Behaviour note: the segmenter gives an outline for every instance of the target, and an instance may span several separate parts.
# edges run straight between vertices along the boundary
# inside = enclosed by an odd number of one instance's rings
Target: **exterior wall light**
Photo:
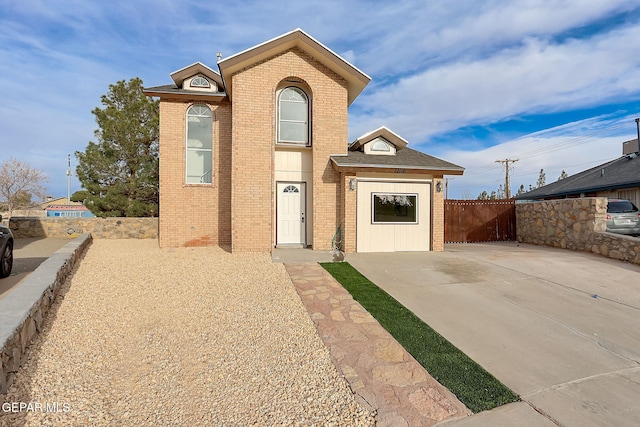
[[[436,184],[436,192],[441,193],[442,191],[442,182],[440,181],[439,180]]]
[[[356,187],[356,179],[354,178],[350,178],[349,183],[349,190],[351,191],[355,191]]]

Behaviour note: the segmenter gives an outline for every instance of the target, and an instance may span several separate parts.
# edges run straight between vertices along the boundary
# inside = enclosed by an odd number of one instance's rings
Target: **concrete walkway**
[[[349,383],[360,404],[369,410],[377,410],[376,423],[377,427],[430,426],[445,420],[465,417],[471,413],[451,392],[434,380],[414,358],[361,306],[351,296],[337,281],[317,263],[292,263],[285,266],[324,343],[330,351],[333,362]]]
[[[450,426],[479,426],[483,425],[638,426],[640,420],[640,267],[587,253],[511,243],[448,245],[443,253],[349,254],[346,260],[518,394],[524,401],[446,424]]]

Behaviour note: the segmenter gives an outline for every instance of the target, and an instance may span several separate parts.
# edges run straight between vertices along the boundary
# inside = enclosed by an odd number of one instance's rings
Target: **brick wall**
[[[438,184],[443,185],[442,180],[442,176],[438,178],[434,178],[431,186],[432,202],[433,200],[432,209],[431,222],[432,234],[431,251],[444,251],[444,199],[442,191],[438,192],[436,191],[436,187]]]
[[[313,186],[313,249],[329,250],[331,246],[331,239],[341,221],[338,214],[340,207],[339,174],[330,167],[329,154],[345,153],[347,145],[347,97],[346,82],[337,75],[299,49],[292,49],[237,73],[233,77],[233,135],[231,203],[232,207],[232,251],[269,251],[273,247],[274,223],[274,155],[276,123],[276,91],[290,79],[300,83],[311,99],[312,125],[313,181],[308,184]]]
[[[357,220],[357,190],[350,190],[350,180],[356,178],[354,173],[343,173],[342,178],[343,206],[342,213],[344,220],[342,228],[343,234],[343,250],[348,253],[354,253],[357,249],[356,245],[357,237],[357,232],[356,228]]]
[[[231,181],[230,177],[231,163],[231,107],[229,103],[207,104],[212,110],[214,119],[213,126],[213,162],[212,185],[185,185],[186,111],[193,103],[163,99],[160,104],[160,204],[159,241],[161,247],[216,245],[227,246],[231,244]]]

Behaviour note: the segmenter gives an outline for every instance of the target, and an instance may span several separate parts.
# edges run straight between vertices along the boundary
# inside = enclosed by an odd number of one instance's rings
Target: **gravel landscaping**
[[[110,426],[309,425],[374,426],[374,416],[358,405],[346,381],[335,369],[329,355],[282,265],[272,263],[268,254],[230,254],[218,248],[158,249],[156,240],[95,240],[46,321],[44,331],[35,339],[24,363],[6,397],[0,417],[0,426]],[[31,403],[31,407],[17,412],[6,411],[13,402]],[[57,405],[58,412],[45,411],[47,404],[50,410]]]

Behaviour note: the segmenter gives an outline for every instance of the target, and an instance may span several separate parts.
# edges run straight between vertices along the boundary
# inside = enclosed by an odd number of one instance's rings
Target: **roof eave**
[[[142,92],[147,96],[154,97],[158,97],[161,99],[185,99],[197,101],[221,101],[226,97],[226,93],[222,92],[211,93],[201,92],[188,92],[190,93],[177,92],[166,90],[148,90],[146,89]]]
[[[427,171],[449,175],[463,175],[464,171],[464,168],[455,168],[439,167],[427,166],[405,165],[374,164],[344,163],[339,163],[333,158],[331,160],[337,170],[355,169],[365,169],[369,170],[374,169],[391,169],[396,170],[401,169],[407,171],[411,170],[424,172]]]
[[[638,182],[621,183],[603,186],[582,188],[573,190],[553,193],[549,193],[542,195],[533,195],[535,196],[527,195],[526,193],[520,196],[516,196],[515,199],[520,200],[538,200],[546,198],[559,197],[564,197],[583,193],[603,191],[615,189],[622,189],[627,188],[640,187],[640,181]]]

